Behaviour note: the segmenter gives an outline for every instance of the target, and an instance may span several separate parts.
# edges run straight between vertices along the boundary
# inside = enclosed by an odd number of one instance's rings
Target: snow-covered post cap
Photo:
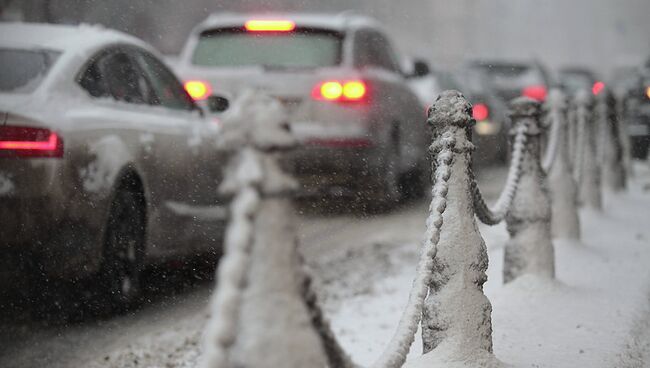
[[[238,149],[244,146],[253,146],[261,150],[268,151],[291,149],[299,143],[291,131],[286,110],[278,100],[258,91],[247,90],[237,97],[231,105],[231,109],[223,116],[223,132],[218,142],[221,146],[232,149]]]
[[[576,104],[579,106],[583,106],[588,108],[593,107],[595,101],[592,93],[589,93],[589,91],[585,89],[581,89],[576,93],[575,98]]]
[[[428,123],[436,129],[437,127],[450,125],[454,125],[462,127],[470,127],[475,124],[471,116],[472,106],[462,94],[461,92],[454,90],[446,90],[439,95],[433,105],[429,108],[428,115]]]
[[[298,183],[292,178],[283,172],[274,153],[289,150],[297,146],[298,141],[291,131],[286,111],[278,100],[257,91],[248,90],[241,94],[235,101],[232,108],[223,120],[223,129],[222,134],[217,144],[226,149],[239,151],[238,159],[233,160],[226,170],[224,180],[220,186],[219,191],[225,195],[235,195],[243,186],[255,185],[262,194],[271,195],[289,195],[297,189]]]
[[[439,136],[448,130],[451,135],[451,128],[455,131],[464,131],[466,134],[463,140],[454,142],[456,151],[463,150],[473,150],[474,146],[471,143],[471,127],[476,123],[471,114],[472,106],[460,92],[455,90],[446,90],[439,95],[434,103],[429,109],[427,123],[433,128],[434,136]],[[431,152],[437,152],[448,140],[434,138],[433,142],[430,147]],[[459,138],[457,134],[453,134],[455,138]],[[463,127],[463,130],[458,129]]]
[[[510,116],[513,122],[513,129],[509,130],[511,135],[516,134],[516,130],[517,123],[526,125],[527,129],[527,135],[538,135],[541,133],[539,121],[542,111],[540,102],[527,97],[520,97],[513,99],[510,105]]]

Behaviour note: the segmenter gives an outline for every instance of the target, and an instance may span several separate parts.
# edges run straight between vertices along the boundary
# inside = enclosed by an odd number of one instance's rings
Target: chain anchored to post
[[[443,366],[452,363],[476,367],[477,361],[467,361],[468,356],[486,361],[497,362],[492,353],[491,304],[483,292],[483,285],[487,278],[486,273],[488,262],[486,246],[478,230],[474,215],[471,179],[470,175],[471,153],[474,147],[470,139],[472,123],[471,106],[458,91],[445,91],[435,102],[429,112],[429,123],[433,126],[435,139],[430,149],[436,158],[433,193],[426,242],[438,245],[426,255],[432,271],[431,276],[426,279],[428,290],[422,317],[423,356],[408,363],[408,367],[434,366],[439,363]]]
[[[522,97],[514,100],[511,104],[511,117],[514,127],[510,134],[515,135],[518,129],[524,126],[527,137],[526,146],[524,150],[519,187],[515,195],[512,206],[506,217],[506,223],[510,238],[505,247],[503,276],[505,282],[511,281],[517,277],[528,273],[554,277],[554,252],[551,240],[551,213],[549,196],[545,187],[545,175],[541,166],[540,151],[540,123],[541,107],[539,103],[526,97]]]
[[[231,208],[231,219],[225,241],[225,253],[218,270],[218,284],[213,300],[211,320],[207,329],[204,368],[263,367],[303,368],[308,367],[353,367],[332,335],[310,287],[311,283],[297,249],[297,239],[293,226],[293,212],[290,201],[291,192],[297,187],[295,181],[280,170],[276,157],[280,151],[292,148],[296,142],[285,121],[285,114],[277,101],[250,93],[237,100],[232,124],[224,122],[223,145],[240,151],[232,161],[220,189],[224,194],[234,196]]]

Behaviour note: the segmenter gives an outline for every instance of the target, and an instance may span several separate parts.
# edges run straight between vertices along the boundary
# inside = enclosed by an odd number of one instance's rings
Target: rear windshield
[[[338,33],[324,31],[299,29],[293,32],[249,32],[237,29],[225,30],[221,29],[202,33],[193,55],[192,61],[194,65],[221,67],[248,66],[259,65],[272,68],[311,68],[333,66],[340,64],[341,60],[341,37]]]
[[[494,87],[500,90],[511,90],[520,89],[527,86],[538,84],[546,85],[544,76],[539,69],[527,65],[517,64],[492,64],[486,63],[475,65],[475,68],[482,70],[488,76],[490,81]]]
[[[5,48],[0,48],[0,70],[11,71],[10,73],[6,72],[0,73],[0,92],[23,93],[29,93],[35,90],[40,84],[60,54],[61,53],[49,50],[28,50]]]

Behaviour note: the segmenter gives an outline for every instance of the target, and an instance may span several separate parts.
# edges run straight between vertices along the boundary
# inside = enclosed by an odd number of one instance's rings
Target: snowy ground
[[[554,282],[527,277],[503,287],[501,280],[502,247],[508,236],[503,227],[480,227],[489,249],[490,266],[485,290],[493,306],[494,346],[497,357],[507,363],[523,367],[639,367],[650,366],[650,243],[650,171],[644,170],[637,177],[629,193],[607,196],[604,214],[582,212],[584,244],[556,244],[558,280]],[[368,365],[389,339],[398,320],[412,280],[418,244],[423,234],[427,202],[409,203],[388,214],[367,218],[352,214],[325,215],[305,214],[300,217],[299,229],[303,253],[312,267],[323,302],[338,337],[357,363]],[[195,367],[200,350],[201,329],[206,321],[205,308],[213,282],[205,282],[195,286],[168,293],[133,315],[112,318],[107,321],[91,321],[71,326],[45,326],[27,321],[20,322],[3,320],[0,329],[0,367]],[[504,170],[489,170],[481,177],[481,187],[489,194],[497,194],[505,175]],[[420,353],[419,340],[415,341],[412,356]]]

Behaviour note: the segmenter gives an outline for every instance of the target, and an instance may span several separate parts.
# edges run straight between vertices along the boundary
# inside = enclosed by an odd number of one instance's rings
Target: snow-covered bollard
[[[424,355],[408,363],[405,367],[456,366],[468,367],[495,366],[499,363],[492,354],[491,304],[483,292],[483,285],[487,278],[488,257],[485,244],[478,230],[474,215],[470,176],[471,154],[474,147],[470,140],[472,120],[471,115],[471,106],[458,91],[445,91],[435,102],[430,110],[428,122],[433,125],[435,136],[431,149],[439,164],[446,165],[447,170],[435,170],[433,196],[430,210],[432,214],[428,221],[428,229],[434,225],[440,232],[428,231],[427,236],[434,234],[432,241],[438,245],[429,255],[432,260],[432,276],[428,279],[429,293],[425,301],[421,324]]]
[[[296,142],[289,129],[284,112],[277,101],[250,92],[238,100],[230,113],[224,120],[223,146],[239,150],[229,166],[220,189],[224,194],[235,196],[231,208],[231,219],[225,241],[225,252],[218,271],[218,285],[212,300],[211,319],[205,333],[204,368],[271,367],[295,368],[332,366],[346,367],[350,364],[333,338],[309,287],[309,280],[302,267],[302,260],[297,251],[297,239],[293,226],[293,211],[291,207],[290,196],[297,183],[282,172],[275,157],[280,151],[292,148]]]
[[[514,100],[511,104],[511,116],[513,123],[512,136],[517,131],[518,127],[525,126],[525,133],[527,137],[518,189],[513,200],[512,207],[506,216],[506,223],[510,238],[505,247],[503,277],[506,283],[524,274],[535,274],[553,278],[555,273],[554,251],[551,239],[551,213],[549,196],[545,187],[546,178],[541,165],[540,154],[540,138],[541,134],[540,123],[541,108],[540,103],[525,97],[521,97]]]
[[[603,180],[605,184],[610,190],[619,191],[625,189],[626,181],[625,166],[624,162],[619,121],[617,117],[616,100],[612,92],[608,89],[604,89],[598,96],[598,101],[600,129],[600,139],[602,154],[602,164]]]
[[[568,102],[564,93],[558,89],[552,89],[547,100],[549,116],[552,122],[551,136],[548,149],[555,152],[547,152],[546,166],[548,177],[548,182],[551,198],[551,225],[552,235],[557,238],[580,240],[580,225],[577,204],[577,186],[573,176],[573,172],[569,149],[570,143],[568,113]]]
[[[631,144],[629,136],[627,132],[628,97],[628,91],[624,88],[619,88],[615,90],[614,94],[616,101],[616,113],[618,124],[618,128],[621,140],[621,143],[623,151],[623,161],[625,165],[625,172],[628,177],[633,177],[634,173],[632,164],[631,151]]]
[[[577,144],[579,152],[577,152],[579,168],[577,167],[579,188],[579,202],[582,204],[597,210],[602,210],[601,176],[600,167],[598,161],[597,152],[597,137],[598,127],[594,112],[594,99],[591,92],[587,90],[580,90],[576,95],[576,113],[579,126],[578,144]]]

